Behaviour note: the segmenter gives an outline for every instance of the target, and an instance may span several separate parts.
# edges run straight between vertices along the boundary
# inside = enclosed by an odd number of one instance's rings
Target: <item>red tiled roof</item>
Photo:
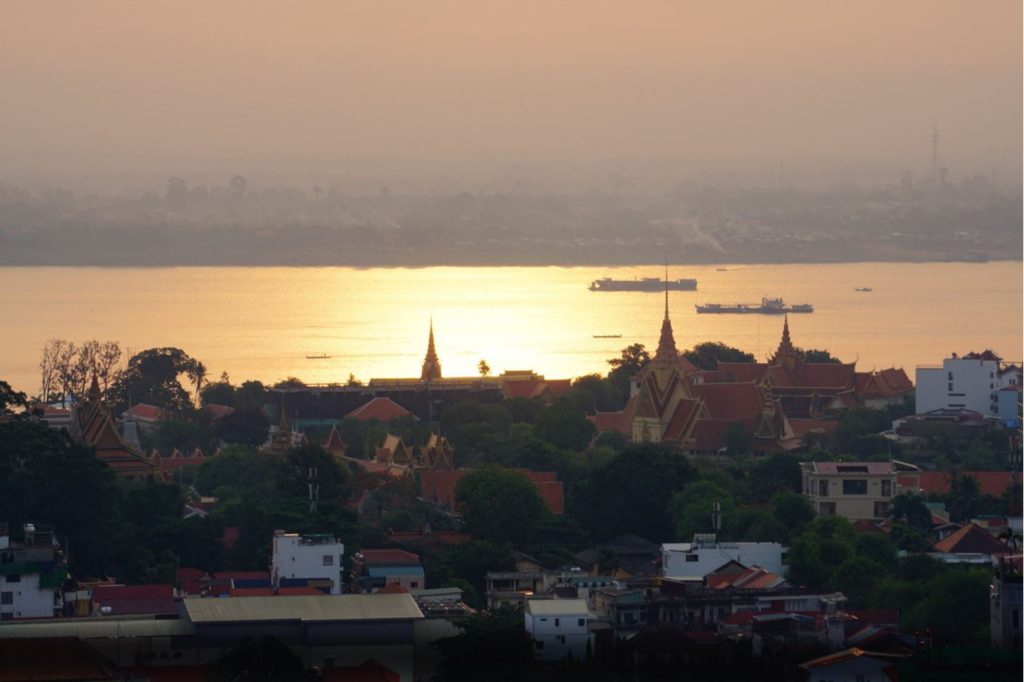
[[[201,593],[202,583],[202,579],[207,575],[205,571],[197,568],[187,567],[181,567],[177,570],[176,577],[176,581],[184,593],[190,595],[197,595]]]
[[[419,564],[420,560],[419,556],[413,553],[397,549],[365,549],[360,552],[366,565],[389,564],[387,565]]]
[[[335,426],[332,426],[331,430],[323,445],[324,449],[333,454],[334,452],[344,453],[347,448],[346,444]]]
[[[388,530],[387,539],[396,544],[435,546],[461,544],[472,539],[471,534],[452,531],[433,531],[429,533],[421,531],[402,531]]]
[[[84,681],[117,679],[103,659],[76,637],[58,637],[45,639],[37,638],[0,638],[0,680],[21,682],[35,680],[43,681],[72,680]]]
[[[741,383],[726,383],[698,384],[693,387],[696,395],[703,399],[712,418],[719,419],[731,419],[756,416],[761,412],[762,400],[761,392],[755,384],[750,382]]]
[[[223,572],[217,572],[212,576],[217,580],[263,580],[270,581],[270,571],[225,571]]]
[[[139,403],[126,410],[127,414],[133,417],[142,419],[157,420],[164,418],[165,412],[163,409],[153,405],[143,403]]]
[[[790,417],[789,421],[794,433],[797,437],[801,437],[810,432],[819,432],[829,434],[834,432],[838,424],[838,420],[822,419],[799,419]]]
[[[933,545],[936,552],[949,553],[960,553],[1001,554],[1007,552],[1007,547],[987,531],[973,523],[969,523],[944,539],[937,542]]]
[[[411,414],[410,412],[393,401],[389,398],[383,397],[377,397],[372,399],[368,402],[346,415],[346,418],[352,418],[362,421],[367,421],[375,419],[381,421],[389,421],[403,417]]]
[[[612,412],[601,412],[599,411],[589,418],[595,425],[597,431],[601,433],[619,432],[625,435],[631,435],[632,431],[630,424],[625,424],[624,411]]]
[[[271,587],[247,588],[233,588],[230,592],[231,597],[277,596],[322,596],[324,592],[312,587],[299,587],[281,587],[276,591]]]
[[[228,406],[210,403],[203,405],[203,409],[210,413],[215,421],[231,414],[235,411],[235,408]]]
[[[994,497],[1001,497],[1005,491],[1009,489],[1014,481],[1015,471],[961,471],[958,475],[972,477],[978,482],[980,491],[983,495],[990,495]],[[899,475],[898,480],[901,487],[913,487],[916,478],[921,490],[927,494],[946,494],[951,490],[952,476],[947,472],[922,472],[909,475]]]
[[[406,588],[397,583],[389,583],[382,588],[376,591],[379,594],[401,594],[410,592]]]
[[[680,400],[666,428],[663,437],[664,440],[674,441],[678,440],[685,435],[688,426],[697,415],[700,410],[700,405],[697,401],[691,400]]]
[[[761,363],[723,362],[719,361],[716,366],[714,382],[759,382],[769,368],[767,364]]]
[[[130,586],[120,585],[99,585],[94,588],[92,594],[93,603],[111,604],[118,601],[146,599],[173,599],[174,586],[169,584],[150,584],[148,585],[134,585]]]
[[[800,369],[800,378],[799,385],[806,387],[836,387],[853,388],[855,376],[855,364],[819,363],[803,363]]]
[[[558,398],[563,396],[569,392],[571,388],[571,379],[552,379],[546,381],[549,392],[550,391],[553,398]]]

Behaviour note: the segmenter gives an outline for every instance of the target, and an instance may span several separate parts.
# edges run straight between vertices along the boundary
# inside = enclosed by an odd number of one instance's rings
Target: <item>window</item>
[[[0,604],[7,605],[13,604],[13,591],[7,591],[5,592],[0,592]]]
[[[867,479],[849,479],[843,481],[843,495],[867,495]]]
[[[954,392],[953,383],[948,383],[948,392]]]
[[[1011,613],[1012,617],[1012,627],[1015,629],[1019,628],[1020,626],[1019,609],[1013,609]]]
[[[819,480],[819,496],[823,497],[827,497],[829,493],[828,494],[829,488],[829,484],[828,480]]]
[[[413,581],[410,583],[410,587],[413,588],[418,588],[418,581]]]
[[[334,558],[333,555],[323,555],[323,566],[333,566],[334,562]]]
[[[19,583],[21,578],[20,574],[11,574],[6,577],[6,582],[10,584],[11,583]]]
[[[824,516],[834,516],[836,513],[836,507],[835,503],[821,503],[819,509],[819,515]]]
[[[881,481],[881,495],[884,497],[892,497],[892,481],[888,479]]]
[[[560,618],[555,618],[554,621],[555,628],[560,626]]]
[[[953,374],[952,372],[948,372],[948,381],[953,381]]]
[[[887,516],[890,512],[890,503],[886,502],[874,502],[874,516],[879,518]]]
[[[698,562],[699,560],[699,555],[698,555],[694,553],[689,553],[685,555],[686,557],[686,562]]]
[[[15,614],[8,612],[3,612],[5,613],[0,613],[0,620],[6,621],[11,620],[13,620],[13,615]]]

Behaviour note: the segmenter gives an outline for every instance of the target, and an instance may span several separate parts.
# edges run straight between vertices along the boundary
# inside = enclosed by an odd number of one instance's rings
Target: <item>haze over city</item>
[[[551,191],[586,188],[617,173],[657,190],[686,179],[735,179],[751,184],[776,184],[780,161],[790,183],[814,186],[835,178],[894,183],[905,169],[924,179],[930,170],[932,129],[941,130],[941,162],[957,176],[994,173],[1008,183],[1019,179],[1021,138],[1021,5],[1011,0],[726,3],[712,2],[392,2],[42,2],[5,5],[0,35],[0,76],[6,88],[0,142],[6,160],[0,179],[48,183],[92,191],[146,187],[176,175],[204,184],[238,173],[268,184],[339,186],[350,192],[380,189],[431,191],[510,189],[513,182]]]

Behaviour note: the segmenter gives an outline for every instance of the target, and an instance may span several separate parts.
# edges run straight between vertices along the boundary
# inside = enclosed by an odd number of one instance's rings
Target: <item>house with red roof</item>
[[[93,615],[174,615],[179,613],[174,593],[174,586],[169,584],[151,584],[149,585],[99,585],[93,588],[91,599]]]
[[[559,398],[567,394],[571,388],[571,379],[548,380],[543,376],[528,370],[505,371],[500,377],[503,396],[506,400],[519,398],[526,399],[537,399],[549,405]]]
[[[868,651],[855,647],[814,659],[798,665],[807,673],[806,681],[811,682],[865,682],[869,680],[889,681],[897,679],[896,666],[899,661],[905,658],[910,654],[892,654]]]
[[[84,401],[75,407],[71,433],[74,438],[94,449],[98,459],[102,460],[118,476],[129,479],[147,479],[163,477],[158,467],[158,463],[147,457],[126,441],[116,427],[112,412],[109,406],[102,398],[97,379],[94,376]]]
[[[975,563],[987,565],[991,562],[991,557],[1010,553],[1010,549],[1002,542],[980,526],[974,523],[968,523],[958,530],[934,544],[932,556],[946,563]]]
[[[398,586],[404,591],[426,588],[423,569],[418,555],[404,550],[396,549],[365,549],[353,556],[352,585],[356,591],[364,593],[374,593],[379,592],[392,585]]]

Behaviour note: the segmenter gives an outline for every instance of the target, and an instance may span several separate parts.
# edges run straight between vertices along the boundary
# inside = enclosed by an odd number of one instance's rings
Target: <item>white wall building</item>
[[[733,560],[747,567],[758,566],[778,575],[785,575],[786,568],[782,561],[783,548],[781,544],[773,542],[748,542],[720,543],[712,533],[708,535],[696,535],[693,543],[666,543],[661,546],[662,554],[662,577],[683,580],[699,580],[728,562]]]
[[[526,599],[524,609],[524,625],[527,632],[533,640],[535,656],[543,660],[562,660],[571,657],[576,660],[586,659],[588,641],[593,647],[592,638],[588,628],[589,621],[593,618],[584,599]]]
[[[62,607],[61,588],[66,572],[57,560],[57,544],[51,531],[37,530],[33,524],[26,524],[24,528],[25,538],[24,543],[12,543],[6,525],[0,527],[0,620],[10,620],[30,618],[49,618],[59,614]]]
[[[916,369],[916,411],[921,414],[940,409],[969,409],[990,417],[1000,417],[998,392],[1005,387],[1021,386],[1021,368],[1017,365],[1004,363],[1002,359],[990,350],[980,353],[972,353],[962,356],[956,354],[944,360],[942,366],[923,366]],[[1016,418],[1016,409],[1013,414],[1001,418]]]
[[[273,540],[271,567],[271,580],[274,587],[296,585],[303,581],[310,586],[323,589],[333,595],[341,594],[343,570],[344,545],[331,534],[308,534],[288,533],[276,530]]]

